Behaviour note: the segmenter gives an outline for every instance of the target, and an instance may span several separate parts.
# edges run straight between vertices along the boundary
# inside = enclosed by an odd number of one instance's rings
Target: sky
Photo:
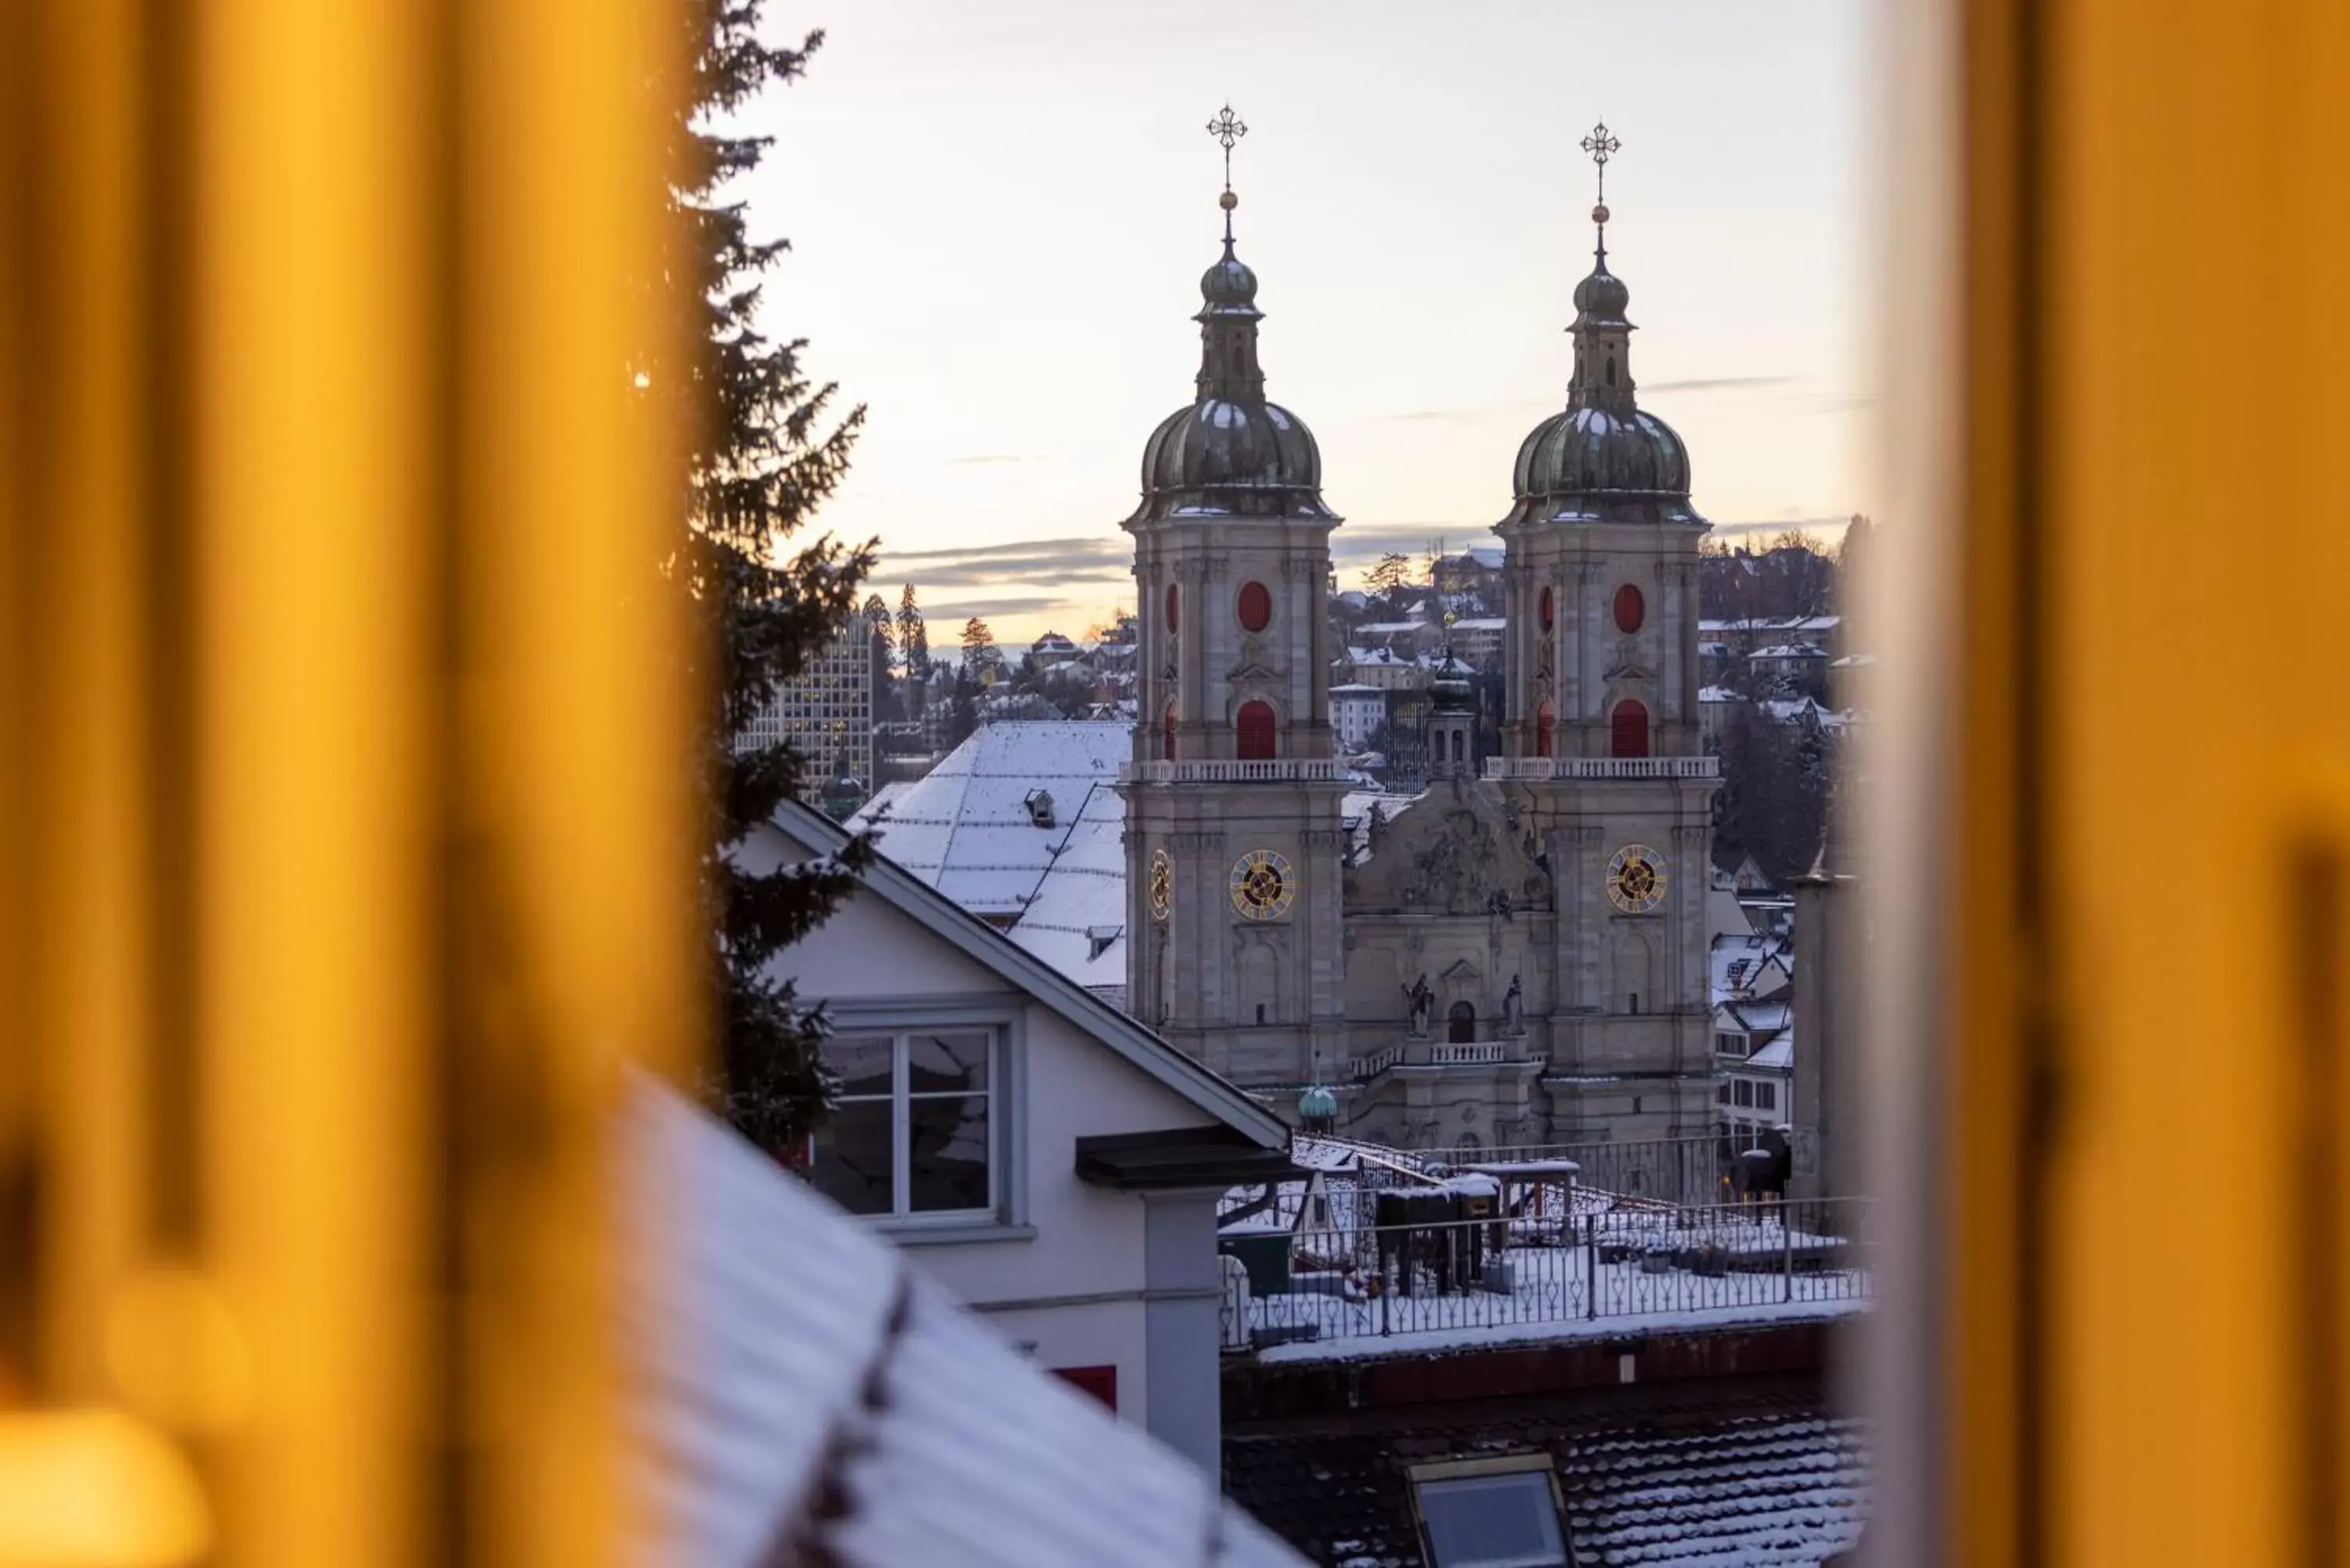
[[[1593,168],[1577,144],[1602,118],[1623,144],[1608,168],[1610,268],[1630,286],[1638,399],[1688,441],[1697,507],[1729,535],[1809,524],[1831,535],[1859,504],[1868,404],[1861,300],[1867,262],[1865,0],[1290,0],[1172,5],[1128,0],[770,0],[768,29],[780,41],[821,26],[828,36],[804,81],[766,94],[743,118],[778,142],[743,189],[754,231],[793,243],[766,292],[766,326],[809,340],[808,369],[868,410],[850,473],[817,525],[882,547],[875,585],[890,602],[912,580],[940,647],[974,613],[1006,643],[1099,625],[1133,599],[1127,516],[1149,430],[1193,395],[1200,275],[1220,253],[1222,157],[1205,124],[1228,100],[1250,130],[1232,156],[1239,254],[1259,275],[1267,390],[1318,437],[1340,579],[1349,584],[1384,550],[1492,542],[1519,441],[1565,398],[1573,285],[1591,268]]]

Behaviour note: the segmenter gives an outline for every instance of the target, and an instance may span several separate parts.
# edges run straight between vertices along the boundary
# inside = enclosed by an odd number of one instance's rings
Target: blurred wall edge
[[[611,1107],[629,1062],[685,1079],[702,1035],[692,900],[693,659],[683,607],[661,570],[684,512],[681,346],[662,277],[665,184],[691,7],[638,0],[212,1],[29,0],[0,13],[0,1561],[209,1562],[290,1567],[608,1563],[629,1529],[614,1422]]]

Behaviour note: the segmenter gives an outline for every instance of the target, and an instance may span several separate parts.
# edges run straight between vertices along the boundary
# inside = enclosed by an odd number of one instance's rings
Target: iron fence
[[[1529,1325],[1810,1308],[1810,1304],[1866,1299],[1873,1290],[1866,1258],[1866,1199],[1700,1206],[1578,1204],[1573,1212],[1258,1233],[1229,1240],[1225,1250],[1238,1261],[1222,1303],[1224,1342],[1230,1350],[1260,1349],[1291,1342],[1409,1338],[1432,1349]]]

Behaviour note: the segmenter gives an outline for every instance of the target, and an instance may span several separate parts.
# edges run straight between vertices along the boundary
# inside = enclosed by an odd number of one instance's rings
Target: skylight
[[[1565,1568],[1568,1563],[1548,1455],[1534,1454],[1415,1467],[1412,1473],[1431,1568]]]

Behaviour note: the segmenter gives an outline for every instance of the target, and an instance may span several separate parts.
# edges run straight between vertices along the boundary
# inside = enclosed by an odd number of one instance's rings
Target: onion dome
[[[1193,317],[1201,327],[1202,353],[1195,401],[1162,421],[1147,441],[1141,465],[1141,502],[1127,524],[1191,517],[1253,516],[1338,522],[1321,499],[1319,449],[1303,420],[1265,398],[1257,353],[1257,276],[1234,253],[1229,217],[1237,199],[1227,190],[1222,198],[1228,222],[1222,256],[1201,275],[1202,309]]]
[[[1430,671],[1429,691],[1432,706],[1438,710],[1468,710],[1473,707],[1475,696],[1474,672],[1458,659],[1449,644],[1442,659]]]
[[[1337,1096],[1328,1088],[1318,1085],[1308,1087],[1300,1095],[1297,1108],[1300,1122],[1308,1127],[1326,1127],[1335,1120],[1338,1110]]]
[[[1594,269],[1575,289],[1575,368],[1566,409],[1544,420],[1522,442],[1513,472],[1513,505],[1503,524],[1644,523],[1705,526],[1690,504],[1690,466],[1686,445],[1668,423],[1638,407],[1629,360],[1628,286],[1608,270],[1604,240],[1608,210],[1602,203],[1592,213],[1600,232]]]

